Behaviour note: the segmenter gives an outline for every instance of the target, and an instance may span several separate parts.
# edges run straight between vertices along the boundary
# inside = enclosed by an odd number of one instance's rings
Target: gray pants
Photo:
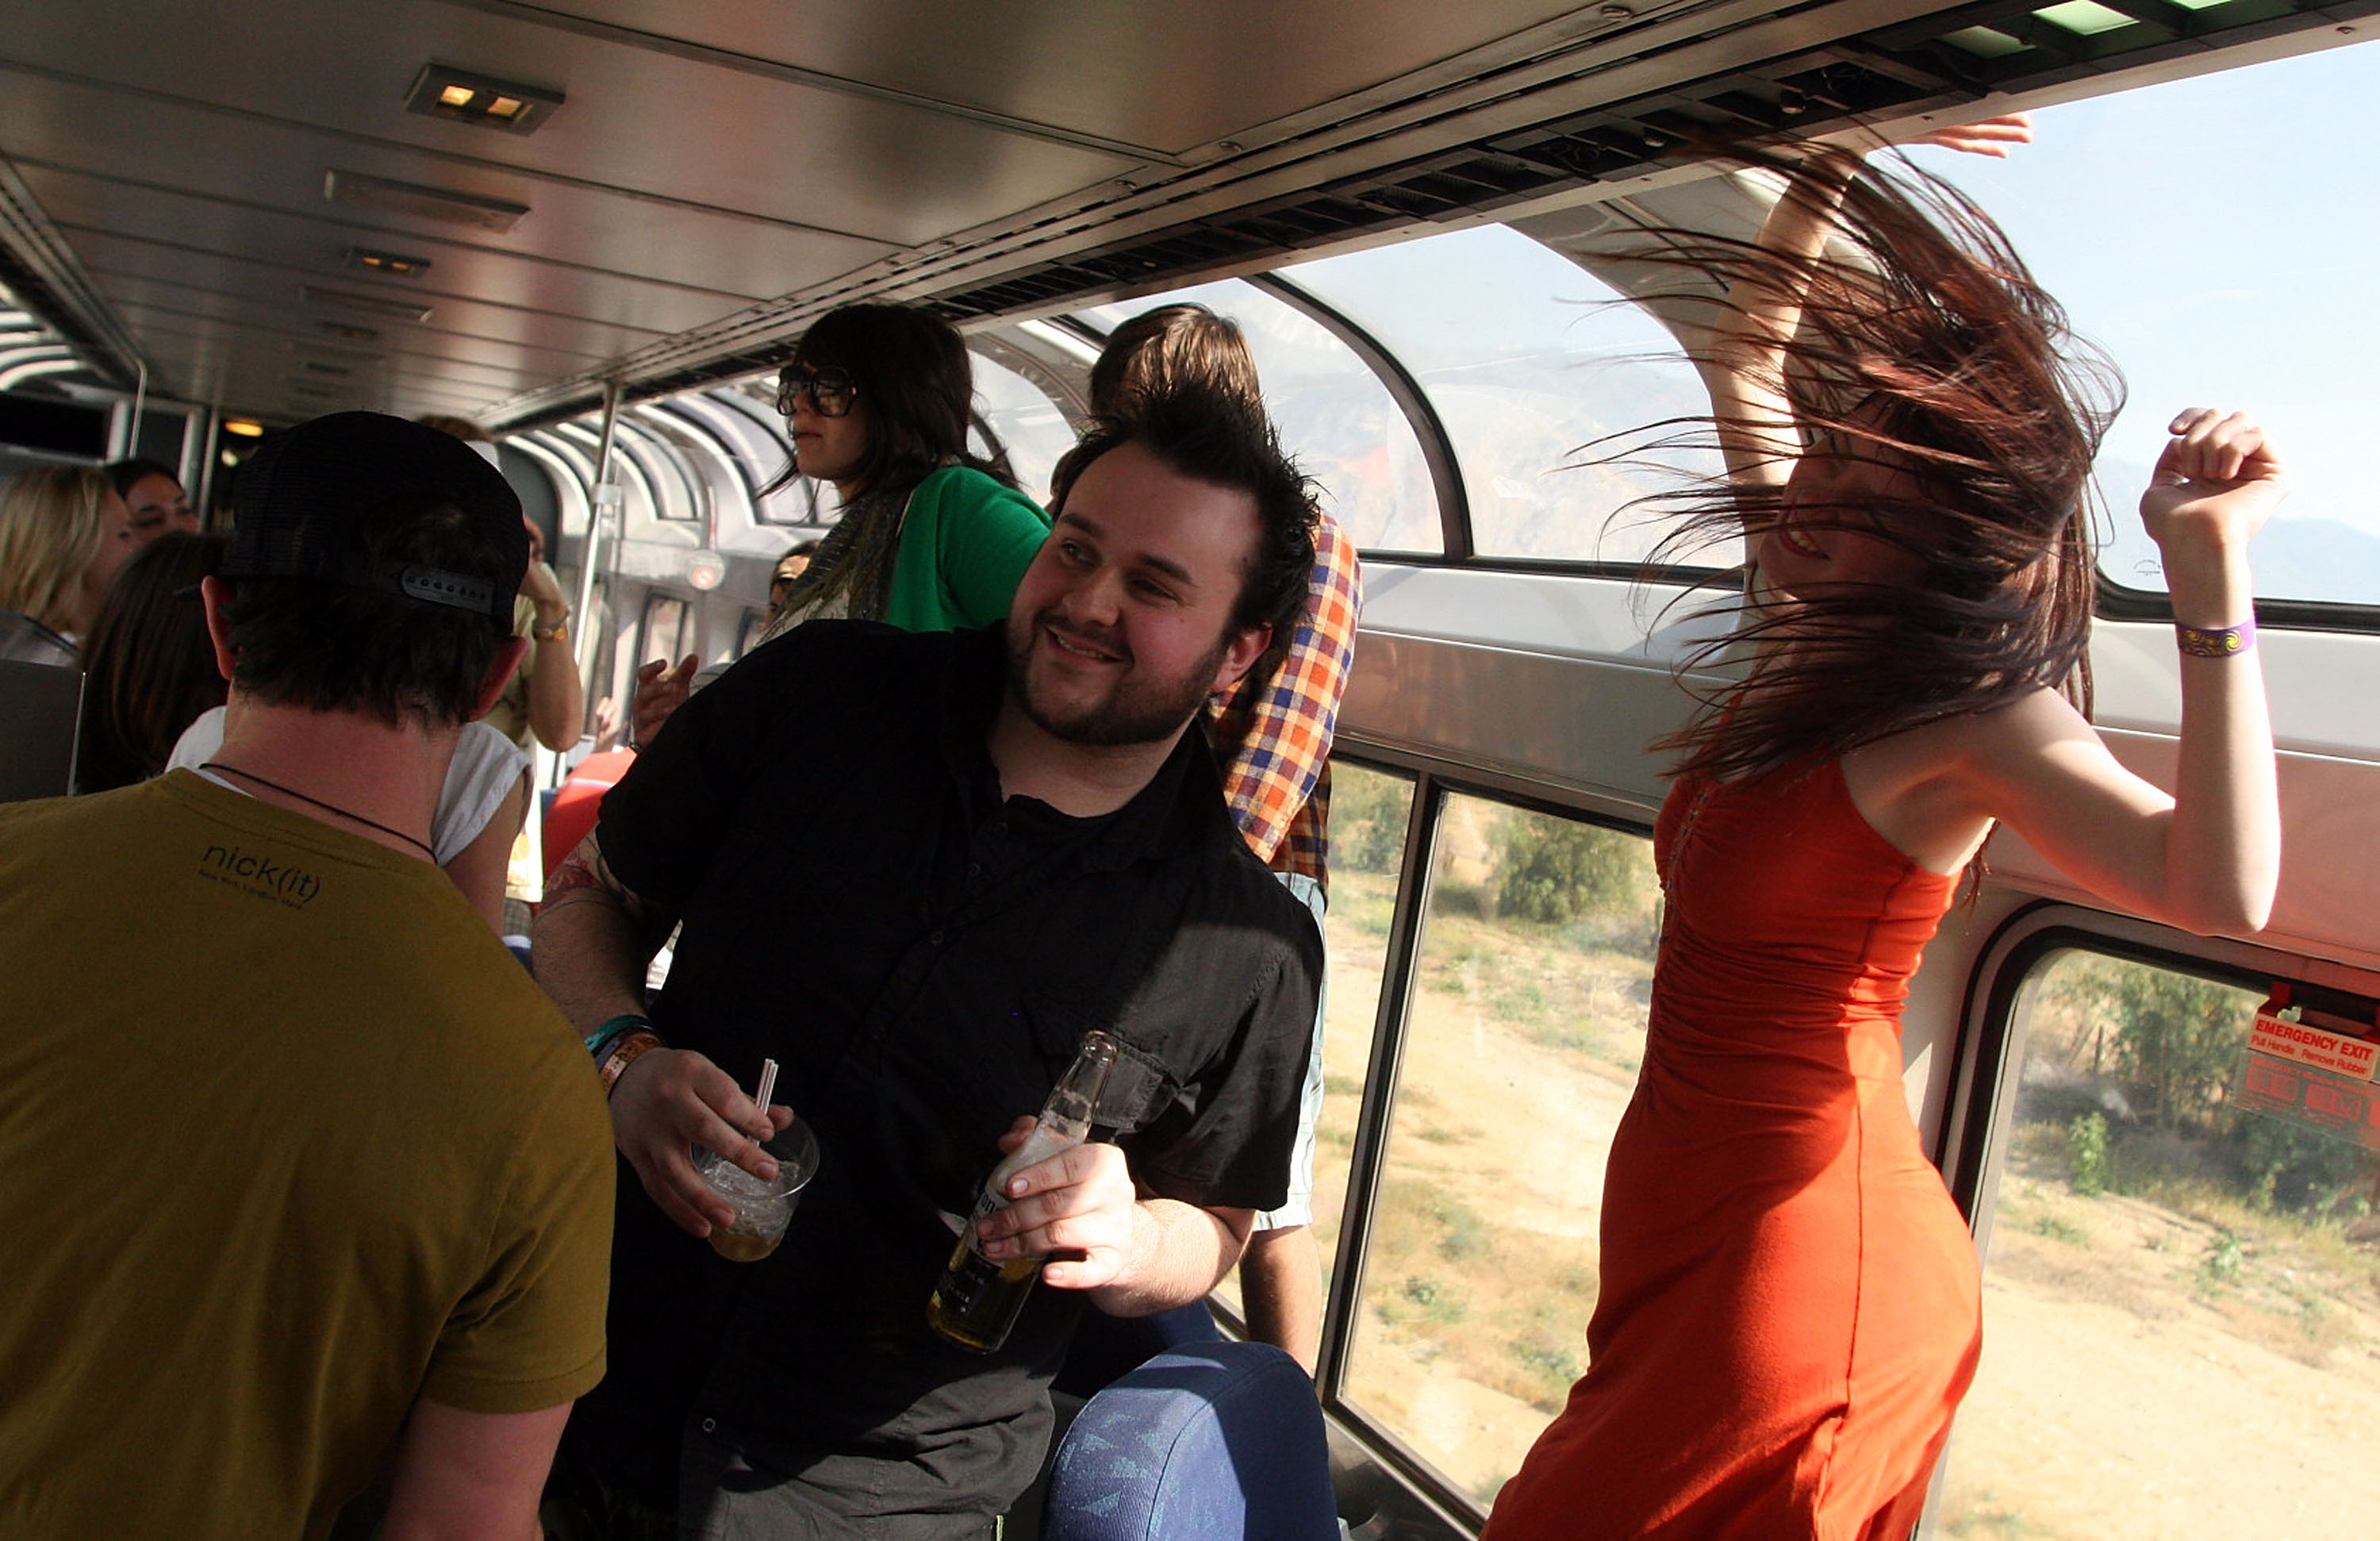
[[[682,1451],[677,1541],[999,1541],[1003,1530],[998,1515],[924,1513],[853,1516],[832,1508],[829,1495],[800,1481],[797,1475],[758,1467],[741,1452],[697,1430],[688,1429]]]

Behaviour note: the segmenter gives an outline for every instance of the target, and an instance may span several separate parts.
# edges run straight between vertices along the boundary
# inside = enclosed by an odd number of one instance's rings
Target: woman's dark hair
[[[1698,278],[1697,292],[1656,297],[1711,308],[1707,285],[1802,297],[1800,325],[1783,350],[1782,376],[1755,383],[1784,395],[1809,450],[1898,472],[1886,490],[1815,507],[1779,486],[1714,485],[1648,500],[1685,515],[1652,559],[1666,562],[1720,535],[1755,535],[1790,508],[1796,525],[1880,536],[1917,559],[1922,576],[1903,585],[1843,585],[1768,606],[1755,592],[1735,632],[1695,649],[1684,667],[1709,665],[1740,642],[1791,641],[1765,652],[1746,680],[1694,689],[1706,704],[1694,722],[1656,746],[1684,752],[1686,770],[1723,778],[1768,770],[1813,754],[1838,755],[1934,720],[1991,710],[2037,687],[2060,688],[2088,712],[2087,641],[2095,581],[2087,499],[2092,459],[2120,399],[2120,382],[2101,355],[2074,338],[2061,307],[2041,289],[1992,219],[1957,189],[1895,155],[1861,172],[1844,192],[1831,247],[1806,260],[1696,232],[1661,229],[1639,258]],[[1840,152],[1820,151],[1817,158],[1745,155],[1784,181],[1785,195],[1824,205],[1840,187]]]
[[[98,611],[82,651],[86,671],[77,763],[77,788],[86,794],[130,784],[161,774],[181,733],[200,715],[225,701],[226,686],[218,669],[197,586],[219,567],[230,542],[220,535],[168,533],[156,538],[124,564]]]
[[[234,685],[271,704],[364,714],[395,727],[414,721],[432,729],[455,727],[469,720],[509,628],[485,614],[389,594],[301,578],[254,577],[238,579],[224,610],[235,661]],[[412,563],[507,586],[512,579],[504,555],[478,523],[446,502],[415,496],[394,499],[372,511],[364,521],[364,547],[373,568]]]
[[[968,466],[1013,490],[1018,485],[997,437],[974,411],[970,356],[954,328],[929,309],[905,305],[860,304],[832,310],[813,323],[797,345],[789,369],[841,369],[851,376],[866,430],[863,452],[849,479],[852,495],[807,571],[794,582],[768,635],[817,613],[880,620],[888,604],[905,503],[920,480],[945,466]],[[791,460],[763,492],[785,486],[799,473]],[[971,426],[981,437],[990,457],[974,455],[967,441]]]
[[[1093,416],[1112,419],[1131,416],[1131,397],[1158,395],[1188,383],[1203,384],[1257,404],[1262,401],[1255,363],[1239,325],[1200,304],[1184,302],[1158,307],[1124,321],[1111,332],[1088,378],[1089,405]]]
[[[829,311],[810,325],[795,346],[792,366],[810,370],[838,368],[851,375],[867,426],[866,446],[852,477],[861,496],[898,488],[903,493],[931,471],[951,463],[970,466],[1014,488],[1016,484],[1002,447],[972,415],[974,390],[969,355],[957,331],[946,320],[919,306],[859,303]],[[983,433],[992,454],[979,457],[969,449],[970,425]],[[798,472],[790,462],[763,491],[784,487]]]
[[[114,462],[103,467],[118,496],[128,498],[131,488],[141,480],[152,476],[160,476],[174,483],[178,490],[182,484],[175,469],[152,459],[135,457]]]

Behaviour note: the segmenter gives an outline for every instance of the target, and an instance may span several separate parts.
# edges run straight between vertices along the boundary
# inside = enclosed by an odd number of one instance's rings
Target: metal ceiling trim
[[[745,223],[897,249],[898,243],[879,236],[809,224],[549,170],[267,113],[119,81],[110,80],[18,59],[0,57],[0,72],[19,74],[120,96],[127,96],[371,149],[518,177],[529,181]]]
[[[1662,55],[1620,54],[1470,106],[1461,91],[1416,107],[1437,115],[1385,132],[1363,124],[1189,173],[1162,187],[1048,206],[939,244],[926,259],[880,264],[747,309],[614,360],[605,370],[638,400],[772,363],[801,322],[834,305],[863,299],[931,300],[959,322],[1016,319],[1277,265],[1442,219],[1449,227],[1697,172],[1686,143],[1698,117],[1731,122],[1763,102],[1744,100],[1747,81],[1767,84],[1777,132],[1815,133],[1973,101],[1989,91],[2067,91],[2110,74],[2157,73],[2282,34],[2313,40],[2331,25],[2380,9],[2380,0],[2309,6],[2295,0],[2224,0],[2237,24],[2073,64],[2060,55],[1983,82],[1973,61],[1943,58],[1951,49],[1912,49],[1893,57],[1876,40],[1905,34],[1925,15],[1961,18],[2020,0],[1986,0],[1985,6],[1912,4],[1907,0],[1843,0],[1770,16],[1765,7],[1728,5],[1670,21],[1685,41]],[[583,409],[597,382],[587,375],[522,394],[496,406],[500,422],[527,425]],[[1431,192],[1432,177],[1463,185],[1453,198]],[[2244,11],[2275,6],[2288,14],[2247,18]]]
[[[850,78],[514,0],[440,0],[444,4],[612,43],[786,83],[855,97],[964,121],[1001,132],[1135,160],[1179,167],[1193,164],[1176,153]]]
[[[6,155],[0,152],[0,278],[19,305],[57,333],[91,371],[108,383],[128,391],[144,376],[155,373],[115,309],[108,302]]]
[[[368,224],[322,208],[295,208],[188,188],[176,187],[35,156],[18,156],[15,164],[30,169],[275,217],[320,223],[350,234],[400,240],[576,273],[614,282],[662,288],[731,302],[754,303],[766,297],[660,276],[612,269],[532,251],[482,244],[435,232]],[[114,236],[124,232],[67,222],[59,228]]]
[[[1324,116],[1327,127],[1145,188],[1107,181],[1085,195],[1058,200],[936,243],[921,261],[914,252],[758,305],[607,366],[638,397],[664,380],[674,388],[768,360],[764,344],[833,305],[862,299],[941,297],[949,292],[935,282],[975,268],[1014,280],[1050,262],[1078,260],[1137,239],[1152,239],[1274,200],[1311,197],[1323,185],[1402,165],[1674,84],[1682,65],[1697,80],[1726,75],[1752,63],[1795,57],[1829,39],[1948,8],[1924,0],[1840,0],[1780,15],[1757,0],[1727,0],[1595,35],[1556,53],[1496,72],[1469,89],[1429,92],[1351,119]],[[584,377],[529,393],[500,407],[507,421],[544,422],[590,398],[597,382]],[[1193,268],[1205,275],[1230,271],[1219,253]],[[1165,286],[1191,268],[1148,273],[1146,284]],[[1036,307],[1020,304],[1002,315],[1032,314]],[[1364,164],[1334,171],[1334,159]],[[1099,240],[1091,252],[1069,243]],[[1840,19],[1840,26],[1819,23],[1815,14]],[[1110,292],[1134,292],[1120,279]]]
[[[346,287],[351,294],[384,297],[391,305],[421,308],[436,301],[476,306],[656,337],[673,335],[659,327],[557,310],[458,291],[409,285],[402,289],[368,288],[370,281],[342,265],[308,266],[240,251],[228,251],[191,245],[155,237],[65,222],[58,229],[295,275],[312,286],[327,290]],[[93,267],[91,271],[118,277],[139,277],[117,269]]]

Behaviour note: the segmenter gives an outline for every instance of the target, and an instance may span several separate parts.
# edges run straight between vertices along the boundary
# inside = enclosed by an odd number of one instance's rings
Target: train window
[[[747,608],[744,611],[735,656],[739,659],[758,645],[767,626],[770,618],[766,611]]]
[[[783,418],[773,411],[773,378],[743,385],[722,387],[689,399],[706,402],[722,431],[732,434],[747,474],[756,490],[769,486],[789,467],[791,456]],[[815,525],[819,520],[815,484],[796,476],[771,492],[756,496],[756,522],[773,525]],[[766,389],[765,400],[754,394],[753,389]]]
[[[2113,538],[2101,561],[2112,583],[2162,596],[2165,579],[2133,509],[2174,411],[2190,405],[2248,406],[2275,428],[2287,450],[2295,491],[2257,540],[2252,557],[2260,597],[2380,605],[2380,516],[2360,453],[2380,399],[2366,357],[2369,329],[2343,322],[2362,309],[2375,268],[2373,200],[2341,193],[2380,179],[2380,144],[2369,131],[2370,103],[2380,91],[2380,48],[2362,42],[2038,110],[2034,142],[1999,164],[1938,151],[1917,151],[1921,162],[1967,189],[2000,222],[2046,288],[2066,306],[2077,329],[2107,348],[2126,377],[2129,399],[2097,462]],[[2254,218],[2207,222],[2204,230],[2180,213],[2208,185],[2256,188]]]
[[[1367,1074],[1414,793],[1412,778],[1336,758],[1332,763],[1329,825],[1330,897],[1323,927],[1328,961],[1322,1109],[1317,1123],[1313,1197],[1314,1231],[1327,1288],[1335,1262],[1357,1121]],[[1236,1315],[1241,1307],[1236,1272],[1216,1292]]]
[[[1318,261],[1285,270],[1283,275],[1356,321],[1396,355],[1427,391],[1458,453],[1470,510],[1474,551],[1482,555],[1634,564],[1665,531],[1648,514],[1626,508],[1634,498],[1680,488],[1677,476],[1623,463],[1627,446],[1642,449],[1642,435],[1612,443],[1609,436],[1709,411],[1708,398],[1672,334],[1599,279],[1531,237],[1495,224]],[[1694,475],[1717,472],[1716,456],[1670,455],[1669,463]],[[1721,551],[1701,560],[1729,565],[1736,554]]]
[[[1076,435],[1055,403],[1021,375],[978,352],[970,353],[979,410],[1002,441],[1022,490],[1038,503],[1046,503],[1050,473],[1060,456],[1074,446]]]
[[[2380,1466],[2336,1459],[2338,1432],[2380,1419],[2380,1158],[2355,1144],[2228,1106],[2259,994],[2182,971],[2065,948],[2036,963],[2015,997],[2013,1113],[1989,1213],[1983,1363],[1955,1425],[1937,1509],[1937,1535],[2149,1537],[2195,1534],[2365,1536],[2380,1502]]]
[[[1235,280],[1089,309],[1084,317],[1104,333],[1127,318],[1165,303],[1184,300],[1202,302],[1243,327],[1257,362],[1267,405],[1288,448],[1327,492],[1325,505],[1362,550],[1437,553],[1444,551],[1438,509],[1417,439],[1386,388],[1346,344],[1282,301]]]
[[[694,522],[704,516],[698,492],[674,447],[656,437],[628,415],[623,414],[616,425],[614,438],[615,460],[624,460],[639,470],[653,502],[653,513],[659,519],[674,522]]]
[[[649,593],[644,609],[638,657],[641,661],[662,661],[674,663],[693,650],[695,616],[684,599],[655,591]]]
[[[1399,1071],[1341,1398],[1403,1442],[1482,1509],[1490,1504],[1585,1365],[1585,1329],[1594,1304],[1600,1190],[1608,1144],[1632,1090],[1644,1048],[1659,902],[1648,840],[1628,832],[1466,795],[1443,799]]]

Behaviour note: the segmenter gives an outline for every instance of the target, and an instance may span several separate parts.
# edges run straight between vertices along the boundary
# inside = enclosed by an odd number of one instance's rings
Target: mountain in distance
[[[2380,605],[2380,534],[2330,516],[2296,516],[2286,504],[2259,534],[2249,552],[2257,593],[2265,598]],[[2096,470],[2115,528],[2113,540],[2101,552],[2101,566],[2110,579],[2122,586],[2163,592],[2165,586],[2155,549],[2140,525],[2135,501],[2148,476],[2147,467],[2102,459]]]

